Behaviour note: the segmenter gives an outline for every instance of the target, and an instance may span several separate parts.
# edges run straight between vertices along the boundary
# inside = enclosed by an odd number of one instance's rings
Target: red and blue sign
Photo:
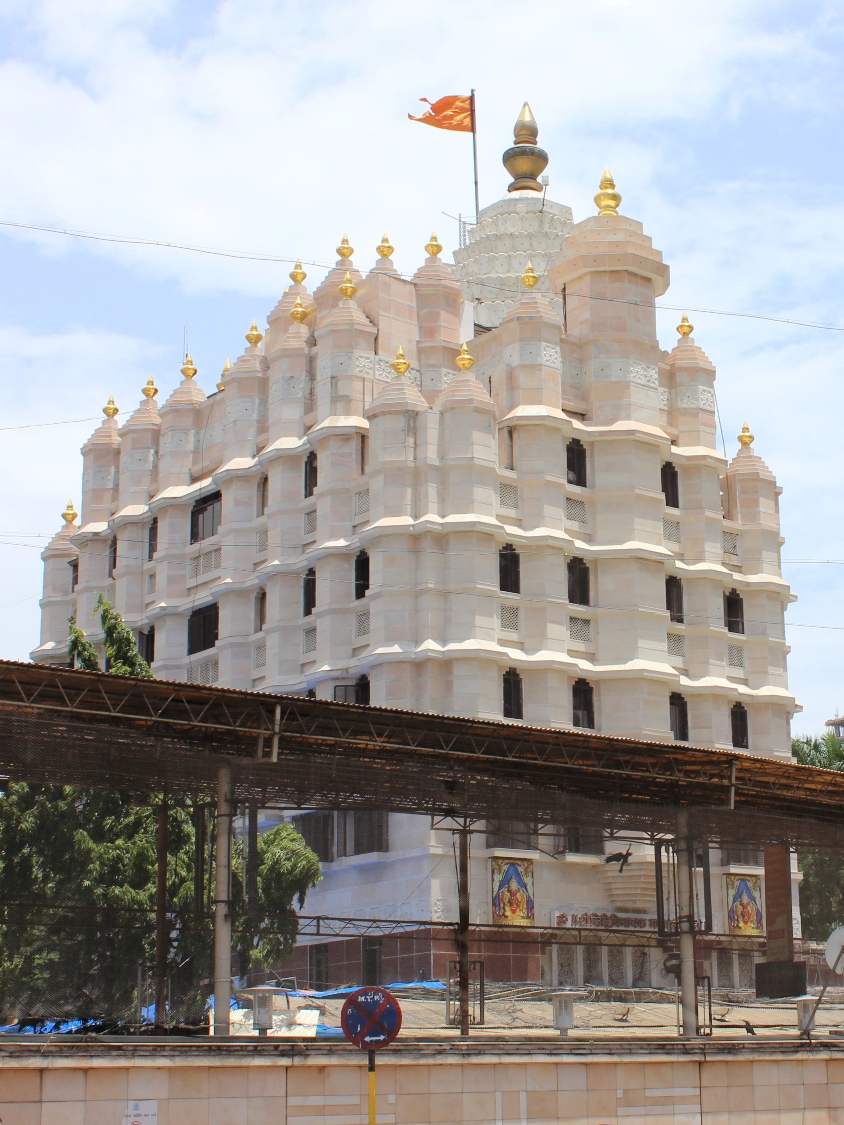
[[[341,1026],[346,1037],[360,1049],[372,1051],[384,1048],[393,1042],[401,1029],[402,1015],[399,1003],[387,990],[379,987],[369,987],[356,990],[347,997],[341,1012]]]

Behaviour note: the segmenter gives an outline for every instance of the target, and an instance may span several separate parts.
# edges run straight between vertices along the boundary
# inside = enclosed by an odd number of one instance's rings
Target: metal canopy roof
[[[330,701],[85,672],[37,664],[0,662],[0,769],[16,780],[211,795],[221,763],[231,765],[236,798],[306,807],[358,807],[480,819],[538,820],[553,824],[596,825],[673,834],[677,806],[693,807],[692,830],[727,841],[761,843],[778,841],[844,848],[844,775],[741,752],[605,736],[591,733],[337,703]]]

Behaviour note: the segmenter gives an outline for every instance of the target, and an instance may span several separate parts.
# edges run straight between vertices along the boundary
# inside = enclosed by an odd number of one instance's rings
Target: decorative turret
[[[677,444],[681,447],[701,447],[712,449],[717,448],[714,386],[715,367],[701,348],[697,346],[692,335],[694,328],[685,312],[677,326],[679,339],[667,358],[669,373],[669,421],[677,430]]]
[[[514,146],[505,151],[501,161],[514,179],[508,187],[508,192],[524,191],[542,192],[543,188],[537,179],[549,162],[548,154],[536,144],[538,133],[538,126],[526,101],[514,128]]]
[[[157,480],[156,451],[159,443],[160,417],[156,399],[159,391],[150,375],[141,390],[142,398],[139,405],[127,420],[120,432],[120,443],[121,470],[119,477],[118,513],[130,508],[132,516],[136,516],[143,511],[150,496],[154,494]]]
[[[598,192],[594,197],[594,201],[599,209],[598,216],[617,216],[622,197],[615,189],[615,182],[608,168],[604,168]]]
[[[439,256],[444,248],[433,231],[425,247],[427,257],[423,266],[418,269],[412,280],[415,290],[417,351],[422,391],[431,402],[450,380],[456,354],[459,347],[463,302],[462,293],[451,268],[441,261]]]

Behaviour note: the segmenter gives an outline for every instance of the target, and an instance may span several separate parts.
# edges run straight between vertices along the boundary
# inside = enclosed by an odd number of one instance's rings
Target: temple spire
[[[549,162],[548,154],[536,144],[538,133],[538,127],[530,108],[529,104],[525,102],[514,128],[514,146],[505,151],[501,161],[514,179],[508,187],[508,192],[525,190],[542,192],[543,188],[537,179]]]

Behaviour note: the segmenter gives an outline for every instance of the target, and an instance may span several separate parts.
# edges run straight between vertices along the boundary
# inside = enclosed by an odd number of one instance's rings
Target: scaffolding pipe
[[[168,833],[168,807],[165,795],[157,811],[157,836],[156,843],[157,861],[156,884],[155,935],[155,984],[154,988],[155,1023],[159,1028],[166,1025],[167,976],[168,944],[169,940],[167,920]]]
[[[676,855],[678,894],[680,965],[680,984],[682,1015],[682,1037],[696,1037],[698,1033],[697,1004],[695,965],[695,918],[693,914],[691,844],[688,833],[688,813],[682,809],[677,815]]]
[[[232,819],[231,768],[224,764],[218,771],[216,842],[216,876],[214,922],[214,1036],[228,1036],[230,1032],[231,969],[232,928],[230,910],[231,825]]]
[[[458,901],[459,909],[457,933],[460,1026],[460,1035],[468,1037],[470,1021],[469,994],[469,918],[470,914],[469,899],[469,831],[465,825],[458,833],[459,843],[458,870]]]

